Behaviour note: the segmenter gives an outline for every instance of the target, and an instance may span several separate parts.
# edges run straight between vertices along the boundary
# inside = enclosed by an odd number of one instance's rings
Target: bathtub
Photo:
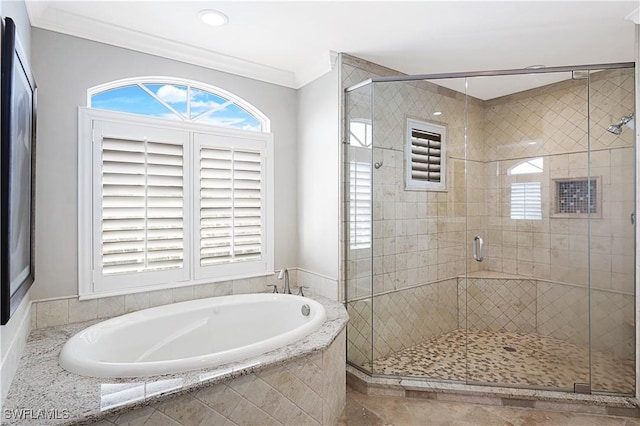
[[[306,297],[281,294],[246,294],[202,299],[151,308],[112,318],[91,326],[73,336],[65,343],[59,358],[60,365],[68,371],[85,376],[102,377],[134,377],[177,373],[239,361],[246,358],[259,355],[297,341],[320,328],[326,318],[325,308],[319,303]]]

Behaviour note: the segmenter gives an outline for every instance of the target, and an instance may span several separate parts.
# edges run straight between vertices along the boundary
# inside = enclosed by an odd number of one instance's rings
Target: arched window
[[[224,90],[207,84],[166,77],[142,77],[138,78],[119,80],[94,87],[88,90],[87,106],[93,108],[163,118],[170,120],[208,124],[215,126],[269,133],[269,119],[256,108],[242,99]]]
[[[273,272],[273,141],[267,117],[251,104],[224,90],[195,82],[159,77],[121,80],[88,89],[87,108],[80,108],[79,123],[79,260],[79,293],[81,297],[96,297],[267,275]]]
[[[544,169],[544,161],[543,156],[522,161],[507,169],[507,176],[522,176],[522,181],[511,182],[511,219],[520,220],[542,220],[542,192],[540,180],[531,175],[542,173]]]

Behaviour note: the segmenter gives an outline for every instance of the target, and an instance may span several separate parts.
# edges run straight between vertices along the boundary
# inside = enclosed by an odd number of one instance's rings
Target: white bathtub
[[[326,318],[325,308],[319,303],[306,297],[280,294],[248,294],[202,299],[146,309],[107,320],[89,327],[73,336],[64,346],[60,355],[60,365],[67,370],[81,375],[99,377],[133,377],[176,373],[234,362],[270,351],[294,342],[319,329]],[[302,314],[303,305],[309,305],[310,311],[308,317]]]

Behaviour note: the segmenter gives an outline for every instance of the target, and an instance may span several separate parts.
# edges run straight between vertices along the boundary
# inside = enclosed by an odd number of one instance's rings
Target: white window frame
[[[407,120],[405,139],[405,190],[411,190],[434,191],[447,191],[446,181],[447,173],[447,142],[446,127],[444,126],[415,119],[409,118]],[[432,182],[412,178],[412,144],[411,140],[412,136],[412,129],[439,134],[441,138],[440,169],[440,182]]]
[[[80,107],[78,115],[78,272],[79,294],[81,300],[207,283],[269,275],[273,274],[274,264],[274,160],[273,138],[271,134],[243,130],[222,128],[204,124],[179,122],[132,114]],[[100,188],[101,182],[94,182],[93,155],[101,155],[101,150],[93,148],[93,124],[96,120],[133,126],[146,126],[168,132],[187,132],[190,136],[185,148],[184,179],[185,183],[184,260],[184,274],[177,274],[157,272],[168,279],[163,283],[154,283],[152,278],[140,284],[123,286],[120,282],[115,288],[96,283],[94,279],[95,250],[101,250],[100,239],[100,226],[93,213],[94,194],[99,197],[96,188]],[[199,230],[195,201],[189,194],[197,194],[199,186],[195,189],[185,189],[189,187],[196,187],[194,168],[195,155],[193,139],[196,133],[210,135],[229,140],[249,140],[261,144],[264,149],[264,216],[263,221],[265,227],[263,243],[264,249],[260,268],[250,268],[205,275],[196,273],[196,263],[199,263]]]

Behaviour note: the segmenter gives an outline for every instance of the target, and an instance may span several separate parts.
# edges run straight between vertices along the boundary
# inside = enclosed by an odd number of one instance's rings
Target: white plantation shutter
[[[350,164],[350,198],[349,202],[350,216],[350,243],[351,249],[369,248],[371,244],[372,197],[371,186],[371,164],[367,162],[362,162],[352,161]]]
[[[185,149],[184,145],[188,138],[188,133],[162,130],[149,127],[103,122],[96,122],[93,134],[94,160],[94,220],[95,226],[94,237],[98,243],[94,249],[94,283],[100,291],[136,285],[147,285],[160,280],[181,280],[185,278]]]
[[[262,217],[261,182],[262,169],[260,152],[219,148],[201,147],[200,152],[200,196],[201,200],[200,217],[200,265],[205,266],[226,263],[260,260],[262,249]]]
[[[510,213],[511,219],[534,220],[538,220],[542,219],[541,206],[541,186],[540,182],[523,182],[519,183],[511,183],[511,211]]]
[[[199,240],[196,249],[199,255],[196,270],[196,277],[201,278],[221,274],[250,273],[256,271],[264,271],[269,259],[265,254],[267,238],[265,234],[268,212],[267,208],[266,173],[267,144],[268,138],[258,136],[250,138],[216,135],[194,134],[194,147],[197,157],[197,166],[196,180],[199,190],[199,196],[196,202],[196,222],[199,226]]]
[[[442,126],[410,119],[407,122],[407,141],[405,149],[406,159],[406,185],[408,189],[446,190],[446,160],[445,139],[446,129]]]
[[[79,293],[82,298],[120,294],[228,280],[264,275],[273,272],[273,139],[270,134],[175,122],[105,111],[81,109],[79,119],[79,246]]]

